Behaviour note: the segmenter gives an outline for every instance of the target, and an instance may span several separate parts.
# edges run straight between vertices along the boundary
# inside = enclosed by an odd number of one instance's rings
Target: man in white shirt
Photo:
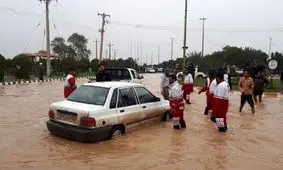
[[[227,121],[226,116],[228,112],[229,104],[229,99],[230,87],[228,83],[224,80],[224,72],[220,70],[219,70],[216,75],[217,84],[218,84],[214,92],[213,112],[213,114],[214,118],[215,116],[215,120],[219,130],[219,132],[226,132],[227,130]]]
[[[165,70],[165,74],[161,77],[161,81],[160,86],[161,94],[163,95],[164,99],[165,100],[169,100],[169,88],[170,82],[169,84],[169,79],[170,73],[169,75],[169,70]]]

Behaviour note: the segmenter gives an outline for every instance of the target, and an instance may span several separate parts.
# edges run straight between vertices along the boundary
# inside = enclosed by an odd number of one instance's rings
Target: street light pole
[[[188,49],[187,44],[187,12],[188,0],[185,0],[185,11],[184,26],[184,35],[183,50],[183,70],[186,66],[186,50]]]
[[[173,60],[173,48],[174,38],[171,38],[171,60]]]
[[[203,23],[202,24],[202,51],[201,56],[204,57],[204,21],[208,18],[200,18],[200,21],[201,19]]]

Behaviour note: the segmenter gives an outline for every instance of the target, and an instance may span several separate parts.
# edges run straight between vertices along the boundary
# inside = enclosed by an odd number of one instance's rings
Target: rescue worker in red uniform
[[[209,76],[206,80],[205,86],[201,88],[199,92],[198,91],[199,96],[202,92],[206,92],[207,103],[204,113],[204,115],[208,115],[211,110],[212,110],[213,95],[214,94],[210,93],[210,86],[212,82],[215,78],[215,70],[210,70],[209,75]]]
[[[182,80],[181,76],[177,81],[177,76],[174,74],[175,75],[171,75],[170,84],[169,97],[170,107],[170,111],[172,115],[173,119],[174,129],[177,129],[186,128],[186,124],[184,120],[184,106],[183,93],[183,89],[181,83],[180,85],[180,81],[182,81]]]
[[[69,68],[69,73],[66,78],[64,84],[64,97],[67,98],[71,93],[72,95],[72,92],[76,90],[77,86],[76,85],[76,80],[75,75],[76,77],[76,72],[72,67],[70,70]]]
[[[226,116],[228,112],[229,104],[229,99],[230,87],[228,83],[224,80],[224,72],[220,70],[216,74],[217,86],[214,92],[213,111],[213,115],[215,118],[215,119],[219,132],[226,132],[227,130],[227,120]]]
[[[185,100],[187,104],[191,104],[190,98],[190,94],[193,93],[194,82],[193,77],[190,71],[186,71],[185,75],[184,76],[184,83],[183,87],[184,93],[184,100]]]

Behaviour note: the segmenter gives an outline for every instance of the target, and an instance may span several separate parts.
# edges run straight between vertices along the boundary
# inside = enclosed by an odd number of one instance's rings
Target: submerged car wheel
[[[114,126],[112,132],[111,130],[110,139],[111,139],[123,136],[125,132],[124,131],[124,127],[122,126]]]

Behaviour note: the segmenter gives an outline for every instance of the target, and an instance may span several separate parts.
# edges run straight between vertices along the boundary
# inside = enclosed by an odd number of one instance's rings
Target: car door
[[[141,109],[138,103],[137,98],[137,97],[133,88],[134,87],[124,87],[126,88],[121,88],[118,90],[118,94],[117,109],[118,119],[119,123],[124,124],[129,124],[136,123],[141,121]]]
[[[156,98],[150,91],[143,87],[134,87],[138,97],[141,109],[142,109],[142,120],[146,120],[152,118],[163,115],[165,111],[160,102],[156,100]]]

